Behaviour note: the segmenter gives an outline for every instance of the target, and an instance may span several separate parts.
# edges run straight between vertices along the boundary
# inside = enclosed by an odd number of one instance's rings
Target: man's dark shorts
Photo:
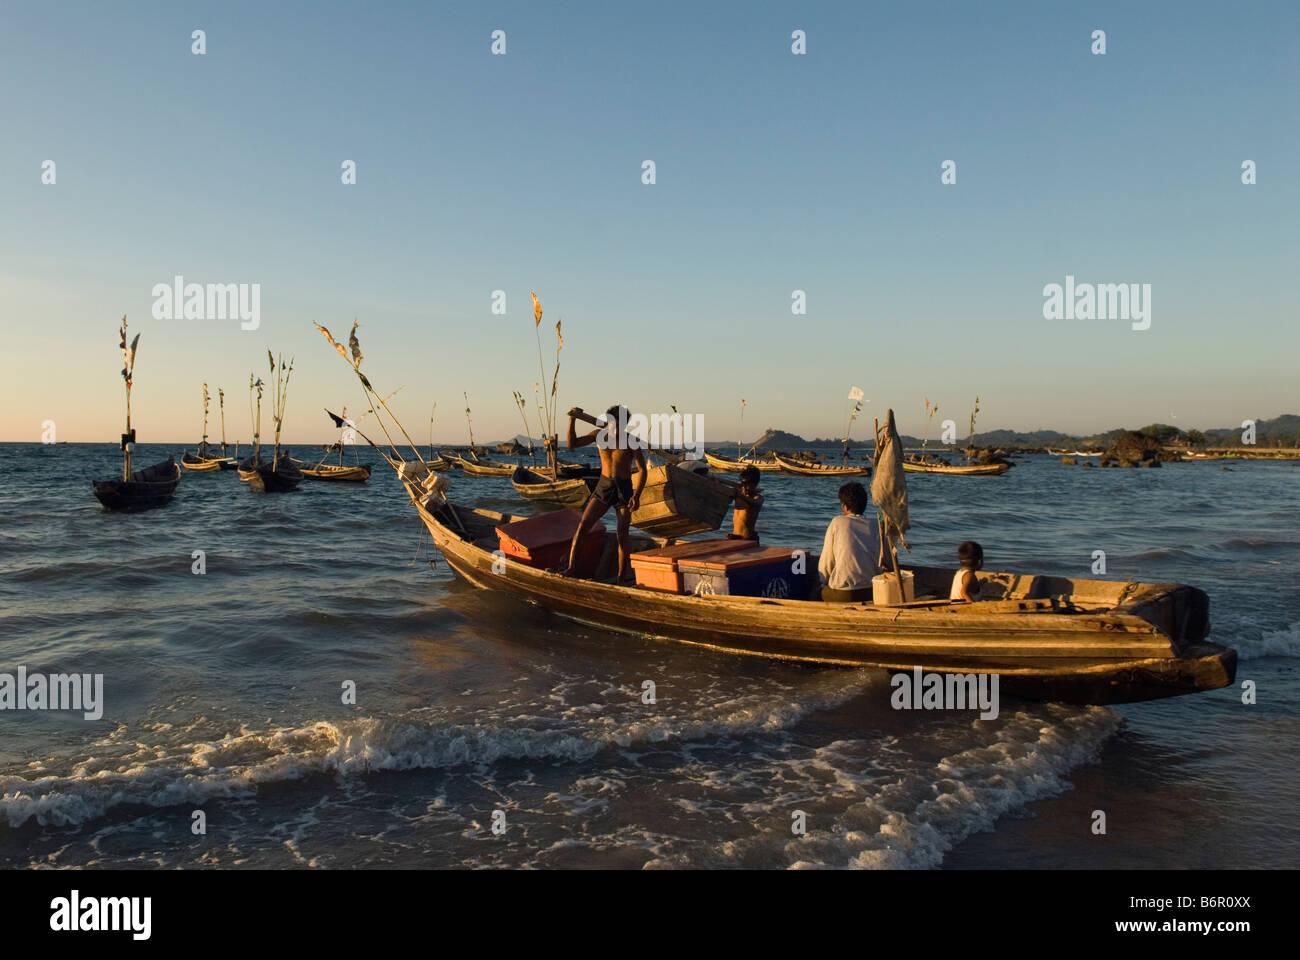
[[[627,505],[633,496],[633,486],[630,478],[616,478],[602,475],[592,493],[592,498],[599,500],[609,506],[617,508]]]

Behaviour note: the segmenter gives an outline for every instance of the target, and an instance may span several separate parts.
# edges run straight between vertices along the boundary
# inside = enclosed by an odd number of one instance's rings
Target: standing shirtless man
[[[569,410],[568,447],[573,449],[593,443],[598,445],[602,475],[584,507],[579,527],[572,540],[568,566],[559,573],[563,576],[572,576],[581,537],[612,507],[616,510],[619,563],[619,583],[628,579],[630,571],[630,549],[628,536],[631,515],[639,507],[639,498],[646,482],[647,469],[644,451],[637,440],[629,441],[626,432],[628,411],[616,404],[607,411],[605,426],[578,438],[575,431],[575,416],[583,412],[578,407]],[[631,478],[634,463],[638,469],[635,487]]]

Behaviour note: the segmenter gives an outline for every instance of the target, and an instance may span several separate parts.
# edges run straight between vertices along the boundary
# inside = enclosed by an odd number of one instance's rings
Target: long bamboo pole
[[[469,432],[471,458],[477,460],[476,446],[472,430],[472,422],[470,408],[467,393],[467,391],[462,392],[466,402],[466,412],[467,424]]]

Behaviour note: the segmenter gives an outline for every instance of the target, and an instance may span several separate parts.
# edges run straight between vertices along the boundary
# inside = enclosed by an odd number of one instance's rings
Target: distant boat
[[[368,465],[332,465],[319,463],[312,467],[301,468],[302,475],[309,479],[327,481],[356,482],[365,482],[371,476],[372,468]]]
[[[1006,463],[963,465],[955,465],[915,462],[905,460],[901,463],[905,472],[945,474],[968,476],[995,476],[1003,474],[1009,470],[1011,465]]]
[[[512,472],[511,481],[516,491],[527,500],[556,503],[564,506],[579,507],[584,505],[599,479],[599,471],[591,467],[591,475],[567,478],[562,473],[560,479],[552,479],[543,472],[519,465]]]
[[[224,407],[222,417],[223,451],[219,455],[214,446],[208,443],[207,431],[209,404],[208,385],[203,383],[203,428],[200,443],[194,455],[187,451],[182,455],[181,465],[192,471],[207,472],[234,469],[236,465],[235,460],[224,454]]]
[[[262,456],[260,437],[260,406],[263,382],[250,376],[250,394],[256,389],[256,417],[254,425],[254,444],[253,453],[238,465],[240,480],[249,483],[251,489],[257,492],[286,492],[296,489],[303,479],[303,472],[287,450],[282,450],[279,441],[289,378],[292,372],[292,360],[287,370],[281,357],[278,372],[275,360],[268,351],[276,395],[274,403],[275,441],[273,456],[269,463]]]
[[[354,465],[350,466],[343,464],[343,454],[345,446],[344,435],[350,424],[346,419],[347,410],[344,406],[343,413],[344,422],[340,428],[340,439],[326,448],[327,453],[337,451],[339,458],[339,464],[326,464],[323,459],[312,467],[297,464],[305,478],[321,481],[344,482],[366,482],[371,475],[371,466],[359,464],[359,458],[354,448]],[[326,410],[327,415],[333,419],[333,415]]]
[[[751,458],[744,458],[737,460],[728,459],[705,451],[705,457],[709,466],[718,471],[736,473],[748,466],[752,466],[761,472],[782,472],[781,464],[774,460],[762,460]]]
[[[472,460],[456,455],[455,462],[467,476],[478,477],[510,477],[516,469],[515,465],[502,463],[485,458],[481,458],[471,452]]]
[[[126,432],[120,437],[123,454],[123,470],[120,478],[92,482],[93,494],[103,506],[111,510],[145,509],[160,506],[170,501],[180,480],[180,469],[171,458],[136,472],[132,471],[132,455],[135,443],[135,432],[131,425],[130,405],[134,362],[139,339],[138,333],[128,347],[126,337],[127,324],[124,316],[120,332],[120,344],[124,359],[122,374],[125,382],[127,411],[126,420]]]
[[[809,476],[871,476],[871,466],[828,465],[794,460],[778,454],[774,457],[784,472],[796,475]]]

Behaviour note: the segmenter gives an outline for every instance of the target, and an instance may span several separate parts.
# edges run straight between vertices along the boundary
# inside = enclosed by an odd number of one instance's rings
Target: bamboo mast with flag
[[[848,400],[853,404],[847,418],[842,445],[842,461],[846,466],[849,458],[850,437],[852,425],[859,414],[865,397],[863,389],[852,385],[848,394]]]
[[[219,386],[218,392],[219,394],[219,407],[221,427],[221,448],[223,457],[227,456],[227,444],[224,426],[224,390]]]
[[[928,435],[933,418],[938,412],[938,408],[937,404],[932,406],[927,396],[925,402],[926,417],[927,416],[923,441],[921,459],[925,459],[926,448],[928,443]]]
[[[470,453],[472,458],[477,459],[476,447],[473,434],[472,427],[471,411],[467,395],[467,391],[463,392],[466,403],[465,411],[469,433],[470,447]]]
[[[135,439],[131,424],[131,391],[133,379],[133,370],[136,352],[140,335],[136,334],[128,347],[127,340],[127,322],[125,314],[122,319],[119,338],[124,360],[122,375],[125,383],[126,399],[126,427],[121,443],[124,455],[123,482],[131,481],[131,460]]]
[[[277,359],[267,350],[271,374],[274,379],[274,399],[273,406],[274,442],[272,465],[272,471],[277,470],[280,455],[281,435],[284,414],[287,401],[287,393],[293,367],[292,358],[286,367],[281,354],[277,370]]]
[[[740,422],[737,447],[737,460],[742,459],[741,449],[743,441],[740,436],[743,436],[743,418],[746,405],[746,401],[743,397],[741,400],[739,423]]]
[[[558,434],[557,430],[558,390],[558,372],[560,368],[560,355],[563,347],[562,322],[556,321],[555,331],[557,336],[556,363],[550,382],[548,394],[540,334],[540,326],[543,316],[543,308],[535,291],[530,291],[534,312],[535,328],[538,350],[541,380],[533,384],[541,415],[544,447],[547,458],[547,465],[555,479],[558,475]]]
[[[975,404],[970,417],[970,424],[967,447],[967,458],[968,462],[972,459],[971,452],[973,449],[973,440],[976,417],[980,410],[979,406],[980,400],[978,396],[975,399]]]
[[[262,396],[263,383],[260,378],[255,378],[254,374],[250,373],[250,418],[253,428],[253,451],[251,456],[255,466],[260,457],[261,446],[260,441],[260,403]],[[256,391],[256,414],[254,419],[254,391]]]
[[[363,356],[356,333],[358,322],[355,318],[349,338],[350,357],[342,344],[338,343],[327,328],[318,323],[313,323],[316,328],[345,361],[351,365],[362,386],[367,398],[371,402],[377,401],[392,420],[409,445],[417,460],[427,468],[427,464],[413,440],[389,408],[385,399],[378,396],[365,374],[360,371],[359,366]],[[382,418],[377,413],[376,418],[388,441],[391,449],[395,455],[400,456],[396,446]]]
[[[206,459],[210,456],[208,440],[208,425],[210,401],[210,395],[207,383],[204,381],[202,390],[203,402],[203,426],[199,451],[199,456]]]
[[[871,487],[871,493],[880,517],[882,543],[888,544],[893,570],[897,579],[900,602],[906,598],[897,557],[897,546],[900,541],[909,550],[903,535],[910,526],[906,479],[903,463],[900,437],[897,431],[893,409],[888,409],[886,426],[881,428],[877,419],[875,427],[875,467]]]

